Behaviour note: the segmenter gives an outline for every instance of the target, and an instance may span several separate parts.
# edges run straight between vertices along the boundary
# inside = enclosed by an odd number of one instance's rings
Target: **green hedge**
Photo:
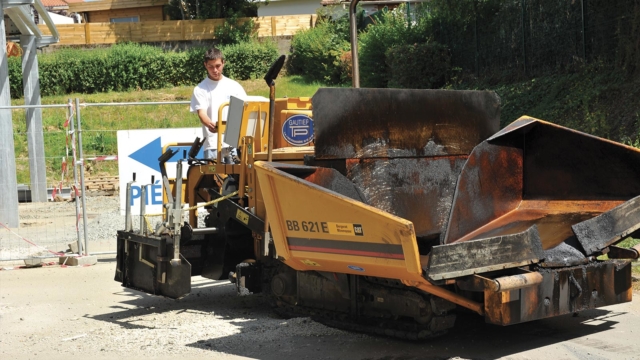
[[[425,11],[426,33],[436,41],[446,45],[451,49],[453,66],[482,77],[492,77],[499,81],[534,77],[542,74],[567,73],[574,71],[585,63],[601,62],[614,65],[640,78],[640,50],[637,43],[640,33],[640,2],[636,0],[518,0],[451,1],[447,0],[432,0],[418,5],[417,9]]]
[[[445,47],[429,41],[425,34],[426,20],[422,19],[417,22],[409,22],[405,13],[406,7],[400,6],[396,11],[382,11],[362,22],[367,24],[359,35],[359,59],[361,86],[366,87],[378,87],[431,88],[443,86],[450,72],[449,51]],[[351,60],[348,30],[348,16],[334,21],[330,20],[319,21],[316,27],[297,33],[292,39],[292,53],[289,60],[289,73],[302,75],[311,80],[320,81],[330,84],[350,84],[351,70]]]
[[[350,49],[349,43],[341,32],[342,27],[333,22],[327,21],[321,21],[316,27],[305,30],[299,32],[293,37],[291,46],[292,50],[288,64],[288,73],[302,75],[310,80],[325,82],[331,84],[337,84],[345,81],[347,68],[341,59]]]
[[[271,41],[266,41],[261,43],[255,42],[243,42],[233,45],[222,47],[222,50],[225,55],[226,62],[225,69],[225,75],[235,79],[245,80],[248,79],[260,78],[264,76],[273,62],[276,60],[279,55],[277,47],[275,43]]]
[[[62,49],[52,53],[38,56],[41,94],[45,96],[73,93],[89,93],[115,91],[126,91],[134,89],[156,89],[170,86],[195,85],[207,75],[202,64],[205,48],[196,48],[181,52],[166,52],[154,46],[131,44],[119,44],[107,49]],[[225,75],[232,78],[242,80],[259,77],[267,71],[269,66],[278,56],[277,46],[271,42],[249,42],[220,47],[226,57]],[[12,98],[23,97],[21,65],[21,58],[9,58],[9,72]]]
[[[443,87],[447,82],[449,78],[451,70],[449,50],[446,47],[436,43],[423,43],[421,44],[400,45],[389,49],[386,53],[386,62],[390,70],[390,76],[387,87],[396,88],[431,89]]]
[[[363,87],[384,88],[388,87],[391,79],[391,73],[390,68],[386,62],[386,57],[387,51],[393,47],[419,43],[423,43],[427,41],[423,28],[420,24],[411,25],[406,18],[406,14],[401,10],[405,7],[400,7],[396,10],[392,11],[386,11],[380,16],[359,35],[359,60],[361,84]],[[413,76],[422,76],[416,71]]]

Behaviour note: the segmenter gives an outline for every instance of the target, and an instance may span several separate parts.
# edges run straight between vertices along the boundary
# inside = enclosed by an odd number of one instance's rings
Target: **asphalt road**
[[[307,319],[284,320],[277,318],[257,295],[237,297],[231,284],[195,278],[191,295],[179,301],[150,296],[123,288],[113,280],[115,261],[107,257],[94,266],[80,268],[53,266],[32,269],[0,270],[0,359],[49,359],[172,358],[204,359],[219,358],[293,359],[360,359],[391,360],[464,358],[470,359],[640,359],[640,292],[634,302],[581,313],[576,317],[566,316],[507,327],[488,325],[480,318],[471,314],[458,315],[456,328],[444,337],[429,341],[411,342],[344,332],[322,326]]]

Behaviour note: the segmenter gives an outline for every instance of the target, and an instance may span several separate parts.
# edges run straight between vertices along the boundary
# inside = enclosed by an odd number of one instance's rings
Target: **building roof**
[[[44,7],[49,8],[55,7],[56,8],[67,8],[68,6],[67,2],[66,2],[62,0],[41,0],[42,3]]]
[[[130,8],[135,8],[157,6],[163,6],[168,4],[170,0],[113,0],[83,1],[69,0],[69,10],[75,12],[82,12],[106,10],[110,10]]]
[[[319,2],[321,3],[321,5],[326,6],[333,5],[348,4],[351,2],[347,0],[323,0]],[[361,5],[366,5],[367,2],[370,2],[374,1],[375,3],[371,5],[386,5],[386,3],[382,0],[362,0],[358,3]],[[389,5],[392,4],[396,5],[398,4],[392,1],[389,1]]]

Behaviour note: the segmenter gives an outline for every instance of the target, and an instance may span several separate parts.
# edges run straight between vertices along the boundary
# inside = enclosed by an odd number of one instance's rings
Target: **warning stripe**
[[[116,155],[112,155],[114,156],[101,156],[90,158],[85,158],[85,160],[90,161],[116,161],[118,160],[118,156]]]
[[[384,258],[404,260],[404,254],[401,245],[389,244],[382,244],[358,242],[346,241],[300,238],[288,237],[287,239],[290,250],[325,253],[349,255]]]

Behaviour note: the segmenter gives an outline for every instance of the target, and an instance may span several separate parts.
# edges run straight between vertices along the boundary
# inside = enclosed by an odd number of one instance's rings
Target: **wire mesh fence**
[[[186,101],[94,104],[68,100],[69,104],[43,105],[42,114],[43,134],[47,188],[47,202],[33,202],[31,168],[28,146],[24,107],[16,106],[12,108],[19,206],[19,228],[10,228],[0,220],[0,261],[58,257],[71,252],[85,254],[116,253],[116,232],[124,228],[125,222],[119,196],[117,131],[127,129],[145,129],[195,127],[199,124],[196,116],[189,114]],[[134,228],[138,228],[138,222],[134,220]]]
[[[464,1],[453,3],[441,0],[435,0],[422,6],[433,18],[430,29],[434,40],[450,47],[453,65],[483,77],[512,75],[529,76],[595,61],[616,64],[619,68],[634,69],[638,66],[637,40],[640,35],[640,2],[636,0],[561,0]]]

